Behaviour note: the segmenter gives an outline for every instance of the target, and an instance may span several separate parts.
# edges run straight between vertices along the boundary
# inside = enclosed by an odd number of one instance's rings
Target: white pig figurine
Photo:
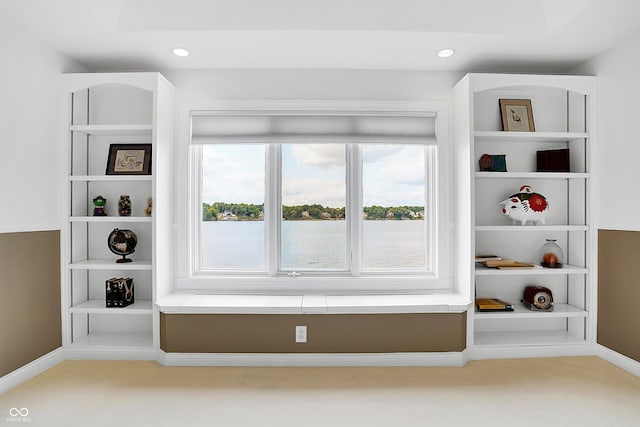
[[[526,225],[527,221],[531,221],[537,223],[545,224],[545,217],[549,210],[549,205],[546,198],[540,194],[533,192],[530,186],[524,185],[520,187],[520,192],[512,195],[499,203],[503,205],[502,210],[503,214],[511,218],[515,226],[519,221],[522,226]]]

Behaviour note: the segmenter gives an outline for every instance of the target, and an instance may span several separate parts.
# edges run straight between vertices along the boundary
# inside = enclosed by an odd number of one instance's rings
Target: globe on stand
[[[122,256],[122,258],[117,260],[116,263],[125,263],[132,262],[132,259],[126,257],[134,252],[137,244],[137,235],[131,230],[115,228],[109,235],[107,243],[109,248],[114,254]]]

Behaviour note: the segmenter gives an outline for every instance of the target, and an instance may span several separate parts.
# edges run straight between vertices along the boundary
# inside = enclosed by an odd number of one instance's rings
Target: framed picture
[[[535,130],[531,103],[531,99],[499,99],[502,118],[503,128],[504,131],[523,131],[534,132]]]
[[[106,171],[106,175],[151,175],[151,144],[110,144]]]

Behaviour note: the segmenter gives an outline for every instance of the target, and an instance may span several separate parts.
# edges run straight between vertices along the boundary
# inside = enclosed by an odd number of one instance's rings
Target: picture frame
[[[152,144],[110,144],[106,170],[106,175],[151,175],[151,154]]]
[[[529,99],[499,99],[503,127],[503,131],[515,131],[534,132],[535,130],[531,100]]]

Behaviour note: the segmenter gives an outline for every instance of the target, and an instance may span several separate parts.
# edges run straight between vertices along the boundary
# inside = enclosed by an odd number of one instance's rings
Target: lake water
[[[343,270],[347,269],[346,253],[346,221],[282,221],[282,246],[281,263],[283,269],[326,269]],[[265,264],[264,255],[264,221],[211,221],[202,223],[203,267],[219,269],[263,269]],[[372,269],[389,268],[404,268],[408,269],[425,268],[425,248],[424,220],[412,221],[363,221],[363,267]]]

